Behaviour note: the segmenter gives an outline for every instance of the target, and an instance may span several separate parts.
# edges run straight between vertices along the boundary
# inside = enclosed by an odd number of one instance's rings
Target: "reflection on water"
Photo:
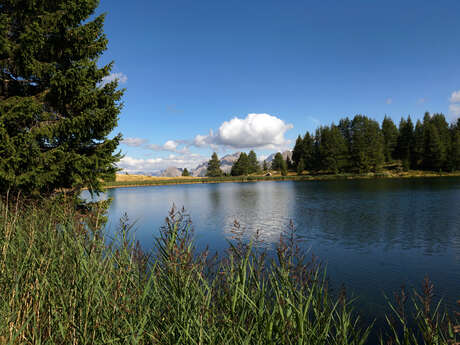
[[[250,239],[258,230],[265,246],[271,250],[292,219],[299,234],[306,239],[306,246],[327,264],[327,272],[333,282],[346,284],[347,290],[359,295],[362,309],[381,308],[384,303],[383,292],[390,295],[402,285],[409,287],[418,286],[427,273],[435,283],[438,294],[444,296],[451,305],[460,295],[460,178],[440,178],[434,179],[330,181],[233,183],[162,186],[110,189],[107,194],[114,199],[108,217],[113,229],[125,211],[132,221],[136,221],[136,237],[146,249],[150,247],[171,206],[185,207],[192,217],[198,248],[207,245],[216,250],[226,247],[235,219],[240,223],[245,239]]]
[[[233,188],[229,184],[229,198],[221,212],[226,212],[226,222],[222,228],[224,236],[230,239],[234,221],[237,220],[242,228],[246,239],[252,239],[258,231],[260,235],[259,238],[267,246],[278,241],[282,231],[286,230],[289,220],[293,218],[294,204],[294,187],[292,183],[284,184],[283,188],[273,188],[271,183],[248,183],[244,184],[240,184],[239,188]]]

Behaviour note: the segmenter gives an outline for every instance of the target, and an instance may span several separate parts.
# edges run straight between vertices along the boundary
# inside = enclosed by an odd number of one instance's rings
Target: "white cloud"
[[[118,73],[112,73],[109,75],[105,77],[103,77],[101,84],[102,86],[106,84],[114,81],[117,80],[119,84],[123,84],[127,82],[128,79],[126,75],[120,72]]]
[[[386,104],[390,105],[390,103],[391,105],[393,101],[392,98],[387,98],[386,100]]]
[[[168,140],[162,145],[151,144],[146,147],[154,151],[168,151],[177,153],[181,153],[183,154],[188,152],[189,151],[187,147],[179,148],[178,147],[185,142],[178,140],[179,141],[174,140]]]
[[[175,151],[177,147],[179,144],[176,142],[172,140],[168,140],[163,146],[165,150],[171,151]]]
[[[290,142],[284,138],[285,132],[294,126],[291,124],[287,124],[282,120],[275,116],[267,114],[249,114],[244,118],[235,117],[229,121],[225,121],[219,128],[216,135],[211,130],[209,135],[197,135],[194,140],[193,145],[198,147],[209,146],[213,147],[220,146],[235,148],[256,148],[277,149],[286,148]]]
[[[450,114],[454,116],[456,118],[460,116],[460,104],[450,104],[449,109]]]
[[[198,154],[192,154],[176,155],[172,154],[167,157],[163,157],[146,159],[140,159],[127,156],[123,157],[117,165],[124,171],[132,174],[139,173],[156,173],[169,167],[185,168],[190,169],[194,168],[201,163],[209,159],[208,157],[205,157]]]
[[[215,138],[213,134],[212,130],[211,130],[209,135],[196,135],[196,136],[193,141],[193,145],[197,147],[203,147],[207,146],[212,145]]]
[[[452,92],[451,96],[449,99],[450,103],[449,108],[449,114],[452,120],[456,121],[455,120],[460,117],[460,90]]]
[[[134,147],[138,147],[141,146],[147,142],[147,140],[146,139],[138,138],[133,138],[129,137],[124,139],[120,142],[128,146]]]
[[[448,100],[452,103],[460,103],[460,90],[456,91],[454,91],[451,95],[450,99]]]

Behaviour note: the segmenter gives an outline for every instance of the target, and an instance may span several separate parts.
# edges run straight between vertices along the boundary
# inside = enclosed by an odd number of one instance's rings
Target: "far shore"
[[[385,171],[374,173],[354,174],[350,173],[334,174],[321,173],[311,174],[307,173],[300,175],[291,172],[287,176],[283,176],[275,171],[271,176],[259,175],[237,176],[207,177],[194,177],[190,176],[182,177],[159,177],[140,175],[134,175],[116,174],[116,181],[106,182],[103,186],[108,189],[114,188],[148,186],[164,185],[187,184],[212,183],[243,182],[272,181],[305,181],[328,180],[350,180],[357,179],[406,178],[424,178],[447,177],[456,177],[460,176],[460,171],[450,172],[438,172],[412,170],[404,172]]]

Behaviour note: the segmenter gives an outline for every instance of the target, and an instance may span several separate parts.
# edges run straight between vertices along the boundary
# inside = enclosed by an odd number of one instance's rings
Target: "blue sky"
[[[116,132],[121,132],[126,140],[120,147],[126,156],[120,166],[130,171],[163,169],[168,166],[193,167],[216,150],[219,155],[253,148],[261,156],[291,147],[297,135],[313,130],[320,124],[329,124],[343,117],[361,113],[381,121],[386,113],[398,124],[400,117],[410,115],[413,119],[422,118],[425,111],[443,113],[451,120],[460,115],[460,86],[460,1],[285,1],[150,1],[101,0],[98,13],[106,12],[105,32],[110,43],[100,62],[115,61],[113,71],[126,89],[123,109]]]

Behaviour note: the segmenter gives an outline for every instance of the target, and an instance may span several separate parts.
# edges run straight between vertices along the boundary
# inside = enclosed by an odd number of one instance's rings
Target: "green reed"
[[[296,243],[295,231],[289,231],[280,239],[275,258],[270,261],[258,247],[243,243],[235,223],[236,239],[230,243],[226,254],[221,257],[211,256],[207,251],[199,252],[193,246],[193,229],[189,218],[183,210],[171,210],[151,252],[146,254],[133,238],[127,218],[121,219],[120,228],[115,238],[108,238],[103,229],[105,205],[96,204],[77,209],[64,200],[42,202],[38,206],[0,203],[0,344],[262,344],[366,344],[372,325],[363,325],[344,295],[334,296],[329,291],[324,269],[314,260],[307,260]],[[439,339],[453,340],[455,329],[451,326],[451,334]]]

